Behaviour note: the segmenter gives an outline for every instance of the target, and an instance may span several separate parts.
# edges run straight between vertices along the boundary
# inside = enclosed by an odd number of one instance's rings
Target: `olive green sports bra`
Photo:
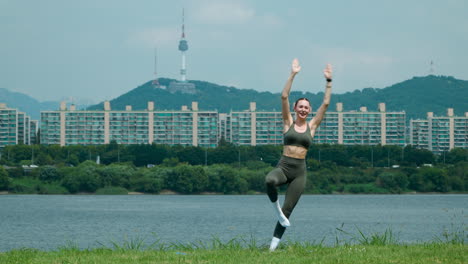
[[[305,132],[303,133],[299,133],[294,129],[295,123],[293,123],[288,130],[284,135],[284,145],[300,146],[306,148],[307,150],[312,143],[312,138],[310,128],[308,124],[307,123],[307,128]]]

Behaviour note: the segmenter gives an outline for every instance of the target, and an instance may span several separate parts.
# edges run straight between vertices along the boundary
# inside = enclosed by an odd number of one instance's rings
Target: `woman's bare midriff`
[[[305,159],[307,153],[307,149],[303,147],[297,146],[287,145],[283,147],[283,155],[289,157],[299,159]]]

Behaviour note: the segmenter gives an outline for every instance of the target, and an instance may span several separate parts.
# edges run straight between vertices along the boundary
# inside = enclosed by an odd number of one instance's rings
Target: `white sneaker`
[[[278,247],[280,240],[279,238],[273,237],[270,245],[269,251],[271,252],[276,251],[274,250]]]

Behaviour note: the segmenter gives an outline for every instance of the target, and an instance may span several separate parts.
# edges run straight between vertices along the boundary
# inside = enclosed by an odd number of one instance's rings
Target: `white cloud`
[[[231,1],[206,1],[197,6],[194,12],[193,17],[197,20],[204,23],[225,24],[243,24],[248,22],[252,20],[255,14],[255,10],[239,2]]]
[[[271,14],[266,14],[264,15],[263,15],[259,18],[263,25],[270,26],[278,27],[284,25],[284,21],[279,17],[275,15]]]
[[[373,53],[345,48],[328,47],[316,46],[311,46],[311,53],[318,57],[326,62],[329,62],[333,64],[342,66],[347,65],[359,65],[367,67],[385,67],[390,65],[395,62],[395,58],[389,55],[385,54],[381,54]]]
[[[135,32],[130,35],[127,42],[130,44],[135,45],[148,47],[161,46],[172,46],[176,44],[180,38],[181,29],[176,26],[166,26],[164,27],[143,29]]]

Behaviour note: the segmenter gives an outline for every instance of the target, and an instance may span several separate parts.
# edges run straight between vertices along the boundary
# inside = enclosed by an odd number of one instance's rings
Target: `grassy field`
[[[15,250],[0,253],[0,263],[4,264],[17,263],[66,263],[70,264],[75,263],[126,263],[249,263],[313,263],[332,264],[341,263],[358,264],[374,263],[378,264],[393,263],[429,264],[431,263],[464,264],[468,263],[468,248],[467,244],[434,243],[399,245],[343,245],[332,247],[302,244],[297,243],[284,245],[274,252],[269,252],[266,246],[254,247],[256,246],[242,247],[231,244],[219,245],[215,248],[201,248],[180,245],[164,249],[135,249],[120,247],[83,250],[71,247],[60,249],[56,251],[43,251],[28,249]]]
[[[454,226],[451,231],[446,231],[439,237],[434,237],[434,241],[408,244],[399,242],[391,229],[387,229],[381,233],[366,233],[359,229],[353,233],[337,228],[338,233],[349,236],[350,240],[336,235],[334,246],[323,245],[323,241],[316,244],[305,242],[297,242],[283,241],[275,252],[269,252],[267,245],[258,242],[255,237],[238,237],[226,242],[214,237],[210,240],[191,243],[174,243],[166,244],[158,240],[148,245],[142,237],[127,238],[120,242],[111,242],[107,245],[98,242],[101,248],[80,249],[74,242],[68,242],[65,246],[52,251],[42,251],[34,249],[18,249],[0,253],[0,264],[26,263],[39,264],[109,263],[115,264],[140,263],[234,263],[274,263],[283,264],[287,263],[354,264],[377,264],[394,263],[423,264],[468,264],[468,237],[464,224],[458,228]]]

